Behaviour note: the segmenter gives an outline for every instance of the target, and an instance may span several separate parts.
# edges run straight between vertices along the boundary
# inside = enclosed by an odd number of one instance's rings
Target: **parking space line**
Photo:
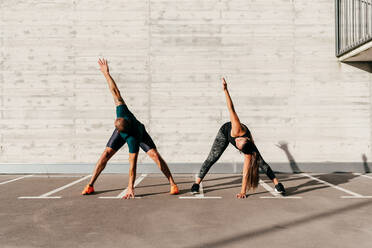
[[[2,182],[0,182],[0,185],[2,185],[12,182],[23,179],[24,178],[31,177],[34,175],[25,175],[27,176],[22,176],[17,178]]]
[[[51,191],[46,193],[39,196],[28,196],[18,197],[18,199],[55,199],[62,198],[59,196],[55,196],[51,197],[50,195],[51,195],[58,192],[63,190],[76,184],[84,180],[85,180],[91,176],[89,175],[88,175],[84,177],[74,181],[68,184]]]
[[[18,199],[59,199],[63,197],[60,196],[53,196],[49,197],[35,196],[21,196],[23,197],[18,197]]]
[[[362,195],[351,191],[338,186],[330,183],[326,181],[319,179],[306,173],[301,173],[298,175],[302,175],[307,177],[311,179],[319,182],[336,189],[344,192],[352,196],[341,196],[341,198],[371,198],[371,196],[364,196]]]
[[[372,179],[372,176],[367,175],[360,173],[352,173],[355,175],[361,176],[367,178]]]
[[[120,193],[116,196],[104,196],[98,198],[105,199],[120,199],[126,195],[128,188],[125,189]],[[137,179],[135,181],[134,187],[135,187],[148,175],[146,174],[141,174],[141,176]],[[142,198],[140,197],[135,197],[135,199],[138,198]]]
[[[283,197],[283,196],[273,190],[273,188],[271,187],[263,181],[264,180],[259,179],[259,184],[264,188],[276,198],[280,198]]]
[[[359,198],[357,199],[366,198],[372,198],[372,196],[341,196],[341,198]]]
[[[266,199],[302,199],[302,197],[298,196],[284,196],[280,197],[268,196],[262,196],[259,198]]]
[[[35,175],[34,173],[33,177],[38,178],[79,178],[83,175]]]
[[[199,187],[199,194],[195,194],[194,196],[180,196],[179,199],[220,199],[223,197],[217,196],[204,196],[203,186],[202,182],[200,182]],[[198,176],[198,174],[195,174],[195,180]]]
[[[84,177],[70,183],[61,187],[44,194],[39,197],[48,197],[53,194],[63,190],[73,185],[78,183],[91,177],[91,175],[88,175]]]
[[[276,198],[287,199],[300,199],[303,197],[297,196],[284,196],[277,192],[270,186],[262,180],[260,178],[259,183],[260,185],[265,188],[268,192],[272,194],[274,196],[262,196],[259,198],[268,199]]]
[[[201,182],[200,181],[199,188],[199,194],[196,194],[195,197],[204,197],[203,183]],[[196,174],[194,175],[195,179],[197,179],[198,175]]]
[[[179,199],[222,199],[222,197],[218,196],[202,196],[204,197],[198,196],[180,196]]]

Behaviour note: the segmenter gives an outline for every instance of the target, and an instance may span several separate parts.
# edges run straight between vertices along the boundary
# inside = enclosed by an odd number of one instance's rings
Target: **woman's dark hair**
[[[250,154],[251,156],[250,163],[248,171],[248,175],[247,190],[254,189],[258,187],[259,179],[259,156],[260,156],[256,147],[253,140],[252,136],[250,136],[248,141],[244,144],[241,150],[244,154]]]

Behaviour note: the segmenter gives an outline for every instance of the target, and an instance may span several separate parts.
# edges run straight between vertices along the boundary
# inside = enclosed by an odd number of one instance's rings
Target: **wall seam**
[[[0,0],[0,31],[1,29],[0,38],[0,82],[1,86],[0,90],[1,94],[0,101],[0,119],[3,120],[4,118],[4,68],[5,57],[4,50],[4,37],[5,35],[2,27],[4,23],[3,22],[3,9],[2,4],[3,6],[3,1]],[[4,137],[3,132],[0,132],[0,157],[3,157],[4,143]]]
[[[148,58],[147,62],[148,76],[148,86],[149,90],[148,95],[148,120],[147,122],[148,130],[151,130],[150,126],[151,122],[152,114],[151,116],[152,96],[152,62],[151,58],[152,54],[152,43],[151,38],[152,40],[152,35],[151,24],[152,26],[151,17],[151,0],[148,0]]]
[[[72,133],[74,137],[73,140],[74,140],[73,145],[73,155],[72,159],[76,162],[77,156],[78,147],[77,144],[78,141],[77,136],[77,127],[76,120],[77,114],[76,116],[77,107],[76,109],[77,103],[77,99],[76,88],[77,90],[76,84],[77,86],[76,79],[77,75],[76,70],[76,50],[75,46],[74,41],[76,41],[76,33],[78,32],[72,32],[72,41],[71,48],[73,51],[74,56],[73,57],[73,61],[72,61],[74,66],[73,77],[74,83],[73,81],[73,86],[74,94],[73,92],[74,106],[73,126],[73,130]],[[76,1],[74,0],[72,2],[72,9],[73,13],[76,13]],[[75,19],[75,15],[72,16],[74,16],[71,21],[72,25],[72,29],[75,25],[74,26]]]
[[[369,106],[369,125],[370,129],[369,136],[369,141],[368,154],[369,152],[367,159],[370,158],[371,158],[372,154],[372,75],[370,72],[369,74],[369,101],[370,99]],[[372,62],[370,65],[370,69],[372,70]]]

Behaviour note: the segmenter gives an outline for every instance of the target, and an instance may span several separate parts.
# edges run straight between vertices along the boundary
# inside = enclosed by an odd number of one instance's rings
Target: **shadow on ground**
[[[372,204],[372,200],[368,200],[343,207],[333,209],[320,213],[311,215],[293,220],[289,220],[278,225],[274,225],[265,228],[261,228],[233,236],[228,237],[215,240],[210,242],[204,243],[200,243],[194,246],[187,246],[187,248],[212,247],[227,247],[236,243],[246,241],[253,238],[257,238],[259,236],[268,235],[275,232],[282,231],[283,229],[292,228],[312,222],[331,217],[331,216],[343,214],[347,212],[355,210]]]
[[[301,177],[300,175],[302,172],[296,162],[293,156],[290,152],[288,146],[288,142],[284,141],[280,141],[277,145],[277,147],[283,150],[286,155],[290,165],[291,169],[294,174],[299,174],[299,177],[295,178],[287,179],[285,177],[279,180],[284,182],[289,180],[293,180],[308,179],[308,181],[293,187],[289,187],[285,190],[287,190],[287,195],[295,195],[307,192],[321,189],[330,187],[319,182],[309,179],[306,177]],[[343,184],[348,182],[352,179],[359,176],[349,173],[343,173],[342,172],[343,176],[337,176],[336,178],[334,173],[327,173],[329,174],[312,175],[321,180],[326,181],[332,184],[337,185]],[[366,157],[363,153],[362,159],[363,157],[363,162],[365,171],[369,170]],[[306,187],[307,189],[302,189]],[[341,173],[336,173],[339,174]],[[307,187],[312,187],[308,188]]]

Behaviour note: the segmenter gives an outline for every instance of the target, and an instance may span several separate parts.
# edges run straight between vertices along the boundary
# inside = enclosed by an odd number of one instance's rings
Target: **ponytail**
[[[251,154],[251,158],[248,171],[247,190],[253,189],[253,190],[257,188],[258,187],[259,179],[259,161],[260,155],[254,143],[253,137],[249,134],[249,141],[244,145],[243,149],[243,153],[247,154]]]
[[[253,152],[251,158],[249,167],[248,171],[247,190],[254,189],[255,189],[258,187],[259,179],[259,169],[258,158],[259,154],[257,152]]]

